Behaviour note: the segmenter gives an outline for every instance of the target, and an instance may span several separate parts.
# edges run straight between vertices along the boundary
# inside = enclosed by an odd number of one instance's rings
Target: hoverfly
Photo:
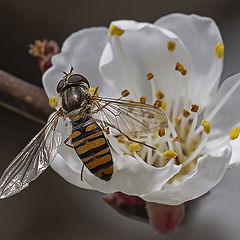
[[[92,95],[89,90],[90,86],[88,80],[83,76],[79,74],[73,74],[73,66],[68,74],[64,72],[65,76],[60,81],[57,86],[57,90],[61,100],[61,106],[59,110],[55,112],[45,125],[40,131],[15,158],[6,169],[0,179],[0,198],[6,198],[19,192],[28,186],[30,182],[34,180],[48,167],[55,156],[59,140],[58,140],[56,128],[60,117],[64,119],[68,118],[72,126],[72,134],[63,142],[67,145],[74,148],[76,153],[82,161],[84,166],[93,174],[100,179],[107,181],[111,179],[113,172],[113,162],[109,144],[103,132],[110,129],[115,131],[116,136],[122,135],[130,140],[154,148],[144,143],[131,139],[142,133],[156,131],[167,126],[167,117],[163,111],[150,105],[122,99],[124,95],[118,99],[100,97],[96,94],[98,87]],[[71,146],[67,143],[71,139]]]

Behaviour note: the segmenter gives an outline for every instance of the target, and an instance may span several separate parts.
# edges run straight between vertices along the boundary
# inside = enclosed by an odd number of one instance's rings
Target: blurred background
[[[149,225],[131,220],[118,214],[102,201],[102,194],[96,192],[80,189],[67,183],[50,168],[35,181],[27,189],[11,198],[0,201],[0,238],[5,240],[52,239],[64,240],[91,239],[117,240],[130,239],[193,239],[198,240],[202,239],[235,240],[239,239],[240,233],[240,210],[239,206],[240,198],[240,167],[229,169],[220,184],[205,196],[188,204],[187,215],[181,227],[166,236],[162,237],[155,233]],[[123,19],[152,22],[164,15],[173,12],[192,13],[212,17],[220,28],[225,44],[225,66],[223,74],[224,78],[240,71],[240,50],[239,46],[240,38],[240,15],[239,0],[195,0],[172,0],[168,1],[154,0],[90,0],[86,1],[76,0],[51,0],[18,1],[10,0],[0,0],[0,24],[1,28],[0,49],[0,69],[8,72],[36,85],[41,86],[41,74],[34,59],[28,53],[28,45],[38,39],[46,38],[56,40],[61,46],[65,38],[74,31],[91,26],[108,26],[112,20]],[[0,174],[17,154],[40,129],[40,125],[0,106],[0,153]]]

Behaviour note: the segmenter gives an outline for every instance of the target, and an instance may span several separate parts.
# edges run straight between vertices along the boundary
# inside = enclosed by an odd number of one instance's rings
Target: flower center
[[[195,104],[191,104],[185,99],[177,98],[171,102],[165,102],[165,94],[156,88],[157,85],[155,81],[153,73],[147,73],[147,79],[151,82],[153,101],[153,107],[162,109],[166,113],[168,120],[168,125],[166,128],[160,129],[153,133],[149,132],[135,137],[134,141],[141,142],[156,148],[154,149],[146,146],[129,140],[122,136],[118,137],[118,146],[123,154],[134,156],[138,155],[140,157],[148,164],[157,167],[163,167],[170,161],[177,165],[182,164],[182,169],[176,177],[176,178],[191,172],[195,166],[199,157],[203,155],[202,150],[203,150],[211,130],[211,124],[206,120],[202,118],[202,114],[199,110],[199,106]],[[184,78],[187,73],[187,69],[177,61],[175,70],[180,72],[180,73]],[[147,100],[145,96],[140,97],[140,103],[145,103]],[[182,106],[190,106],[186,109],[181,109],[179,102],[183,102]],[[187,86],[184,86],[185,91],[188,91]]]
[[[137,136],[134,140],[145,143],[156,148],[156,150],[153,149],[135,142],[130,141],[123,136],[118,137],[119,147],[124,154],[133,156],[137,154],[147,163],[156,167],[163,167],[171,160],[177,165],[181,164],[184,166],[194,162],[195,166],[196,161],[201,155],[201,151],[207,139],[210,128],[210,124],[206,120],[202,120],[202,126],[199,126],[199,119],[198,106],[194,103],[189,110],[183,109],[181,113],[175,118],[173,118],[174,114],[168,115],[168,127],[160,129],[154,133],[148,133]],[[154,106],[163,109],[163,107],[155,102]],[[167,112],[173,112],[171,110]]]

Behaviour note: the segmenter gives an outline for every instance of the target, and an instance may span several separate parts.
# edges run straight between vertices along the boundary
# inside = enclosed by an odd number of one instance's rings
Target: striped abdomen
[[[101,128],[99,126],[93,119],[89,120],[73,127],[72,134],[72,143],[76,152],[84,164],[90,171],[92,173],[96,176],[106,181],[110,180],[113,173],[113,163],[111,154],[109,146]]]

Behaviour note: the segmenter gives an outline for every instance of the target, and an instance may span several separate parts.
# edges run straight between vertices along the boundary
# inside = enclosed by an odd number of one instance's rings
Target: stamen
[[[181,73],[183,73],[181,74],[185,76],[187,73],[187,72],[186,68],[183,68]]]
[[[151,148],[147,148],[146,154],[147,158],[147,162],[149,165],[153,165],[154,162],[152,161],[154,161],[152,156],[152,152],[153,152]],[[147,142],[151,142],[151,135],[149,134],[148,134],[146,143]]]
[[[201,123],[202,127],[203,125],[203,129],[208,135],[210,133],[211,129],[211,125],[208,121],[207,123],[207,120],[203,119]]]
[[[223,56],[224,51],[224,47],[223,43],[219,42],[218,42],[215,48],[215,54],[220,60]]]
[[[163,153],[163,157],[168,159],[169,161],[172,157],[174,160],[177,156],[177,153],[173,151],[166,151]]]
[[[174,138],[173,141],[174,142],[179,142],[179,137],[178,136]]]
[[[175,120],[175,124],[178,125],[180,124],[181,120],[182,119],[176,118]]]
[[[121,36],[125,31],[114,25],[111,25],[109,30],[110,36]]]
[[[187,73],[187,69],[186,68],[185,69],[183,65],[178,62],[177,61],[175,68],[175,70],[181,72],[181,73],[184,77]]]
[[[125,137],[123,136],[119,136],[118,138],[118,142],[121,143],[125,143]]]
[[[237,138],[238,138],[240,131],[240,127],[236,127],[230,130],[232,131],[229,132],[229,136],[231,140],[233,140]]]
[[[151,72],[147,74],[147,79],[150,80],[154,77],[153,72],[152,74]]]
[[[163,128],[158,131],[158,135],[161,137],[165,136],[165,129]]]
[[[121,92],[122,97],[125,97],[129,95],[130,93],[127,89]]]
[[[156,92],[156,97],[159,99],[163,99],[165,95],[164,94],[163,92],[159,91]]]
[[[91,95],[99,96],[99,95],[95,88],[91,87],[90,86],[89,91]]]
[[[141,149],[141,147],[139,143],[131,143],[131,145],[130,143],[128,147],[129,151],[134,152],[142,150]]]
[[[167,103],[163,101],[162,100],[161,105],[162,109],[165,110],[166,110],[167,106]]]
[[[208,135],[204,135],[206,136],[203,136],[203,138],[201,142],[197,148],[194,152],[193,151],[191,155],[186,161],[185,160],[182,164],[183,167],[187,165],[193,161],[199,154],[201,149],[202,149],[205,144],[206,146],[207,138],[208,140]]]
[[[49,97],[49,103],[50,107],[54,108],[58,107],[58,96],[52,96],[54,97]]]
[[[186,146],[189,147],[190,147],[192,140],[192,139],[198,135],[196,131],[195,131],[197,124],[198,119],[198,115],[197,113],[193,113],[193,117],[190,129],[188,133],[187,139],[186,142]]]
[[[176,43],[173,41],[169,41],[167,45],[168,50],[170,51],[174,51],[176,46]]]
[[[107,128],[103,129],[103,130],[106,134],[110,134],[110,131],[108,126]]]
[[[197,112],[199,110],[199,106],[195,104],[191,105],[191,111],[193,112]]]
[[[158,100],[156,100],[153,106],[156,108],[160,108],[162,103],[162,101]]]
[[[184,109],[182,113],[185,118],[187,118],[190,114],[190,112],[185,109]]]
[[[141,103],[145,104],[146,103],[146,99],[148,99],[144,96],[141,96],[140,100],[140,104]]]
[[[175,130],[174,126],[169,119],[168,117],[168,126],[167,133],[170,135],[171,134],[173,138],[176,138],[177,136],[176,130]],[[177,153],[179,157],[179,158],[183,159],[183,155],[181,146],[179,142],[175,142],[175,144],[174,148]],[[169,138],[167,138],[167,142],[168,144],[169,150],[173,150],[173,147]]]
[[[156,99],[156,95],[155,94],[157,91],[157,87],[155,86],[157,86],[156,82],[154,78],[154,74],[150,72],[147,74],[147,80],[151,80],[150,83],[151,83],[152,93],[152,101],[153,103]]]

